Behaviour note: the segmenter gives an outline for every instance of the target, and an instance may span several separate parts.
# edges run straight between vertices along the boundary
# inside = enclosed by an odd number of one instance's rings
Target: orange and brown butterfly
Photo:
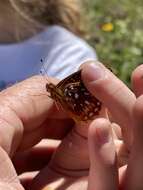
[[[88,91],[83,82],[81,78],[81,70],[79,70],[61,81],[56,85],[55,85],[51,83],[47,83],[46,88],[49,93],[50,93],[50,97],[62,106],[70,115],[76,122],[81,122],[81,121],[85,122],[91,120],[92,120],[98,115],[100,110],[101,110],[101,102],[97,99]]]

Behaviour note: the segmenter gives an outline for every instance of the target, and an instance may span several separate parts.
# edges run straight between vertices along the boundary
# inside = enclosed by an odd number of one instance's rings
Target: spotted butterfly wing
[[[84,121],[93,120],[96,115],[98,115],[101,108],[101,102],[94,97],[87,89],[84,85],[81,78],[81,70],[78,71],[72,74],[60,82],[56,85],[51,84],[47,84],[47,91],[50,92],[51,98],[52,98],[59,103],[60,103],[63,108],[68,112],[75,121]]]
[[[61,88],[65,88],[66,85],[73,83],[80,82],[81,80],[81,70],[78,71],[70,75],[61,81],[57,84],[57,89],[58,87]]]

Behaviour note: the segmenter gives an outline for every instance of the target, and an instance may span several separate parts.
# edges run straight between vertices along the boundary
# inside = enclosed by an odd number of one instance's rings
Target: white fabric
[[[93,49],[85,42],[64,28],[59,26],[53,26],[49,27],[39,34],[36,35],[32,38],[20,43],[14,44],[1,44],[0,47],[0,87],[1,89],[10,84],[20,81],[33,75],[38,74],[41,72],[50,76],[56,77],[61,79],[72,73],[77,70],[81,63],[89,59],[96,59],[96,55]],[[40,61],[42,58],[43,62]]]

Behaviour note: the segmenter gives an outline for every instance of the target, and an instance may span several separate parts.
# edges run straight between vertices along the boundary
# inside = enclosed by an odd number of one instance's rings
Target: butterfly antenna
[[[46,68],[45,68],[43,59],[39,60],[41,61],[42,64],[43,62],[42,68],[40,71],[40,73],[43,77],[43,73],[42,70],[44,71],[44,77],[49,84],[50,82],[47,75],[46,74]]]

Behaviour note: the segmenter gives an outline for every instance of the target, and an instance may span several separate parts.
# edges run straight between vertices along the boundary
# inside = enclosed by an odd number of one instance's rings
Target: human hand
[[[32,188],[36,190],[45,189],[73,189],[78,188],[83,189],[87,189],[88,176],[89,166],[89,158],[87,142],[88,126],[82,126],[76,125],[74,129],[68,135],[63,141],[53,157],[51,162],[46,168],[42,170],[38,176],[35,179],[32,184]],[[106,117],[104,110],[100,115],[99,117]]]
[[[88,161],[87,139],[81,135],[80,129],[83,135],[87,134],[87,131],[80,127],[78,133],[70,135],[64,141],[61,148],[58,151],[56,158],[52,162],[53,166],[46,167],[35,179],[33,186],[35,190],[61,189],[75,190],[73,189],[90,190],[96,189],[101,190],[121,189],[132,190],[143,189],[142,184],[143,175],[142,174],[142,168],[143,154],[142,150],[143,140],[142,136],[143,132],[141,127],[143,123],[142,119],[143,109],[143,96],[139,96],[142,94],[142,80],[143,66],[138,67],[134,72],[132,76],[132,81],[134,94],[118,79],[111,72],[106,70],[106,76],[95,82],[89,83],[93,76],[88,69],[90,69],[84,65],[86,68],[83,67],[83,80],[90,91],[94,94],[108,107],[116,122],[121,125],[123,133],[123,139],[127,147],[126,157],[128,157],[128,162],[118,170],[118,162],[116,154],[116,146],[115,148],[116,139],[113,141],[112,126],[108,120],[101,118],[96,120],[91,123],[89,133],[89,144],[90,166],[90,172],[88,177],[89,159]],[[65,164],[65,168],[59,167],[57,171],[54,167],[54,164],[60,166]],[[61,152],[65,149],[69,149],[69,152]],[[74,166],[79,166],[79,169],[71,168]],[[70,147],[73,142],[73,149]],[[122,154],[120,159],[124,159]]]
[[[72,131],[63,142],[55,155],[56,155],[48,167],[42,171],[40,175],[35,178],[33,185],[29,189],[47,189],[53,186],[54,189],[58,188],[65,189],[73,189],[78,188],[87,190],[89,161],[88,157],[87,140],[87,127],[76,126],[76,130]],[[92,147],[90,150],[90,158],[94,158],[95,162],[104,167],[103,171],[101,167],[96,168],[96,178],[94,174],[89,176],[89,189],[91,184],[94,184],[90,187],[95,187],[100,184],[109,184],[109,187],[116,187],[117,181],[118,183],[117,175],[113,175],[113,173],[117,173],[114,144],[112,140],[110,140],[109,146],[105,146],[110,153],[110,157],[106,154],[101,155],[99,157],[103,156],[103,159],[98,159],[98,155],[100,154],[100,149],[92,150]],[[90,127],[92,132],[92,128],[98,129],[98,133],[94,132],[89,134],[89,137],[92,133],[94,138],[100,133],[100,129],[104,129],[101,131],[101,135],[108,132],[109,126],[109,121],[102,119],[98,119],[93,122]],[[115,104],[115,106],[119,106],[118,108],[122,108],[126,109],[122,111],[128,110],[125,105],[126,101],[114,98],[112,99]],[[131,95],[131,100],[136,99],[132,94],[129,89],[125,88],[124,83],[117,83],[120,85],[122,84],[121,89],[123,88],[124,92],[126,92],[126,95]],[[99,145],[98,139],[96,143],[91,136],[89,144],[90,146],[94,147],[97,143]],[[97,176],[105,180],[99,180],[100,183],[95,183]],[[64,168],[59,168],[57,164],[61,164],[67,166]],[[33,90],[32,92],[28,90],[28,95],[33,96]],[[105,159],[106,160],[110,161],[106,163],[108,166],[110,165],[111,167],[107,167],[104,163]],[[104,92],[108,94],[107,92],[113,88],[108,88]],[[127,142],[130,141],[130,136],[127,135]],[[119,105],[119,101],[121,101],[122,105],[121,107]],[[127,112],[130,116],[130,108]],[[69,149],[69,151],[64,151],[64,155],[62,150],[66,150]],[[114,84],[114,79],[112,77],[109,79],[113,79],[113,81],[111,80]],[[94,169],[92,170],[92,163],[91,165],[91,171],[94,171]],[[114,88],[117,85],[116,80],[115,84]],[[125,119],[124,118],[124,113],[121,118]],[[104,104],[106,105],[105,101],[103,100]],[[111,136],[109,129],[109,136]],[[110,184],[111,181],[115,183]],[[119,114],[115,114],[116,117]],[[55,164],[55,167],[51,166]],[[71,168],[67,168],[68,165]],[[107,169],[112,169],[113,170],[106,170]],[[110,175],[104,175],[109,173]],[[114,117],[119,121],[118,118]],[[92,145],[94,141],[94,146]],[[40,91],[39,95],[42,92]],[[73,143],[73,146],[70,145]],[[33,89],[33,87],[29,89]],[[103,116],[105,116],[103,112]],[[67,156],[66,158],[65,160],[65,156]],[[73,170],[69,169],[73,168]],[[106,85],[106,79],[105,82]],[[104,152],[107,153],[107,151]],[[113,138],[108,138],[111,139]]]
[[[91,152],[94,156],[94,160],[91,156],[91,164],[90,181],[89,185],[91,185],[89,189],[106,189],[116,189],[120,188],[128,190],[136,190],[143,189],[142,181],[143,179],[143,175],[142,171],[143,169],[142,165],[143,159],[143,148],[142,150],[143,142],[143,105],[143,82],[142,78],[143,74],[143,65],[139,66],[135,70],[132,75],[132,83],[133,93],[118,79],[109,71],[105,67],[99,63],[99,68],[95,67],[92,65],[84,65],[83,70],[83,79],[85,84],[90,91],[101,101],[107,106],[117,123],[121,126],[123,134],[123,139],[127,146],[129,152],[127,165],[119,169],[119,180],[117,177],[117,168],[113,161],[111,165],[104,164],[104,159],[106,162],[109,157],[112,162],[114,159],[115,152],[108,157],[106,150],[104,153],[102,150],[102,146],[97,152],[96,147],[96,139],[97,133],[95,127],[91,129],[91,133],[89,140],[95,145],[90,146]],[[112,135],[109,129],[109,122],[106,121],[104,124],[106,127],[106,136],[108,133],[108,140],[109,138],[111,143],[112,141]],[[95,172],[95,166],[97,166],[97,162],[101,169],[101,173]],[[98,176],[102,176],[102,183],[97,183]],[[96,73],[100,67],[103,72],[97,75]],[[105,130],[101,128],[101,133]],[[99,154],[101,159],[97,159]],[[109,184],[109,188],[105,185]],[[98,75],[100,78],[96,79]],[[107,183],[107,178],[108,180],[109,183]]]
[[[17,152],[26,150],[32,147],[39,142],[42,138],[59,139],[63,138],[72,127],[73,123],[72,119],[68,119],[67,115],[62,111],[57,110],[51,99],[47,97],[46,88],[46,80],[44,80],[42,76],[38,76],[24,81],[9,88],[5,90],[0,93],[0,132],[1,136],[0,141],[0,171],[1,169],[0,178],[0,189],[24,189],[21,185],[11,161],[10,158],[13,158],[16,167],[17,166],[21,168],[16,168],[19,173],[33,169],[36,170],[40,169],[44,165],[33,162],[35,161],[34,154],[32,156],[34,160],[29,163],[30,167],[26,168],[28,163],[20,160],[21,165],[18,164],[19,161],[18,158],[23,159],[25,154],[25,161],[29,156],[27,151],[23,154],[16,156]],[[54,148],[55,147],[51,146],[46,148],[46,153],[45,153],[47,161],[50,159],[51,153]],[[37,149],[41,154],[39,146],[32,150],[28,151],[35,152],[37,156]]]

